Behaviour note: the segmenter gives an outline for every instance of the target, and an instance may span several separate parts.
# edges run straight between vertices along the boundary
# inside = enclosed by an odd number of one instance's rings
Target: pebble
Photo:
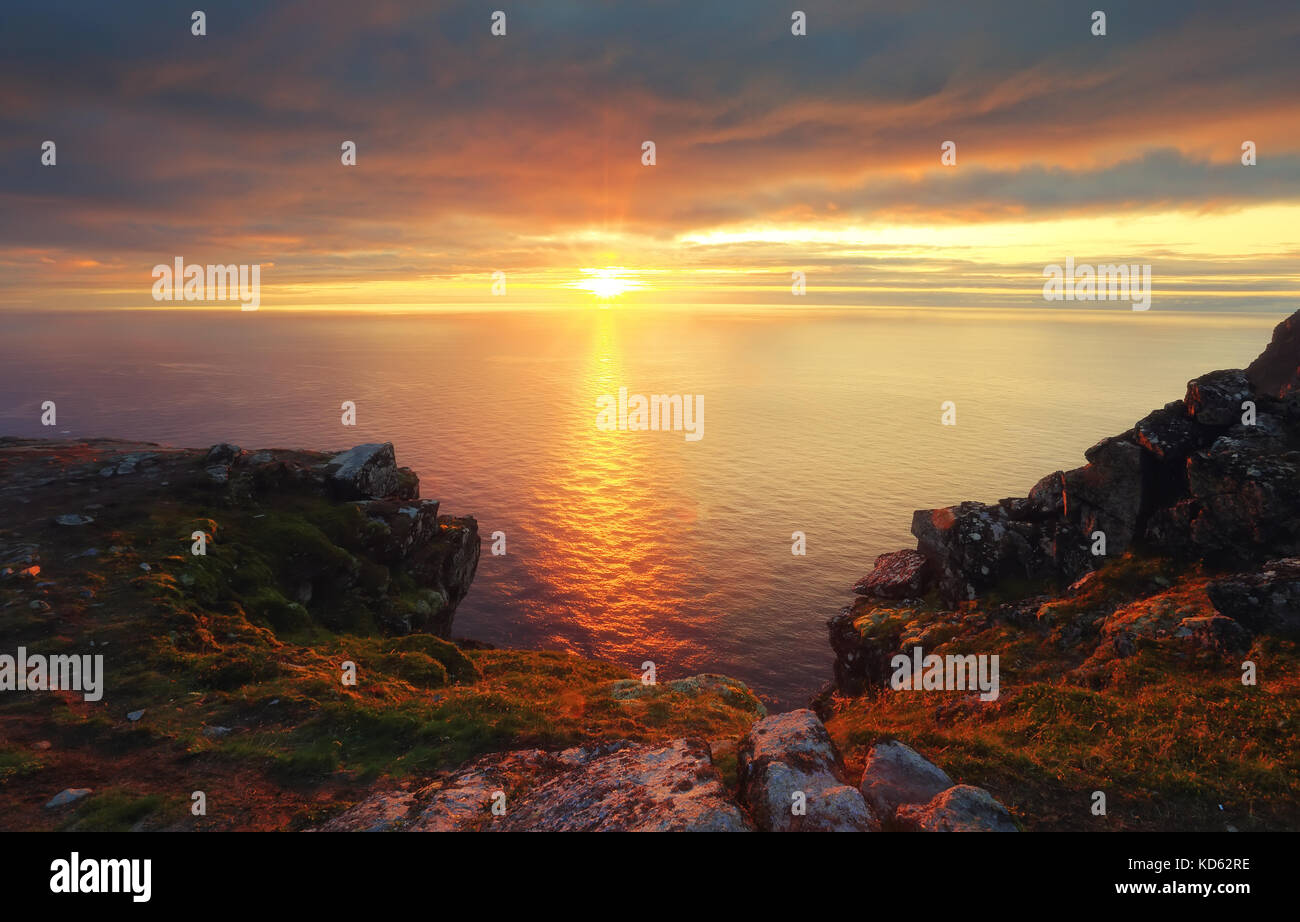
[[[56,517],[55,522],[60,525],[69,526],[76,526],[90,523],[94,521],[93,517],[76,514],[65,514]]]
[[[92,789],[86,788],[70,789],[62,790],[44,805],[48,809],[56,808],[71,803],[80,799],[91,793]]]

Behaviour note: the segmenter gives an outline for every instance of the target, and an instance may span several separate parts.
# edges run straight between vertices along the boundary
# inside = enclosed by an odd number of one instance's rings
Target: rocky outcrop
[[[325,465],[331,487],[343,498],[353,499],[367,497],[392,497],[403,500],[418,498],[418,480],[410,470],[397,467],[393,443],[372,443],[357,446],[334,456]]]
[[[1271,342],[1262,354],[1246,369],[1246,373],[1255,389],[1260,393],[1279,398],[1285,397],[1300,389],[1300,313],[1296,313],[1275,328]]]
[[[853,591],[858,594],[894,599],[918,598],[924,595],[931,583],[929,562],[924,555],[916,551],[901,550],[896,552],[878,556],[872,572],[854,585]]]
[[[658,746],[617,742],[550,753],[539,750],[525,750],[480,757],[444,779],[413,793],[378,792],[321,827],[321,831],[364,831],[368,830],[435,831],[752,831],[753,825],[728,792],[712,764],[708,745],[701,740],[682,739]]]
[[[237,603],[255,618],[277,628],[297,629],[313,619],[330,628],[357,627],[354,619],[363,616],[390,633],[426,632],[449,637],[455,611],[471,586],[479,560],[481,541],[474,518],[441,515],[438,500],[419,500],[419,478],[414,472],[397,466],[392,443],[377,443],[329,453],[280,449],[248,450],[227,442],[196,451],[108,439],[82,441],[0,439],[0,460],[9,472],[5,495],[25,494],[17,508],[27,508],[29,497],[54,497],[60,505],[79,497],[82,508],[56,509],[49,519],[68,530],[100,531],[100,508],[217,508],[220,521],[177,522],[175,539],[188,547],[196,526],[207,537],[203,565],[188,554],[180,584],[207,604]],[[223,533],[238,522],[245,546],[224,552]],[[112,492],[112,504],[102,502],[101,490]]]
[[[968,502],[914,513],[912,530],[926,567],[908,557],[883,555],[889,565],[877,579],[874,572],[854,588],[886,598],[906,597],[912,586],[899,590],[901,573],[933,572],[940,595],[949,604],[976,598],[1006,581],[1024,581],[1063,588],[1128,549],[1155,549],[1219,567],[1242,567],[1261,563],[1270,556],[1300,554],[1300,320],[1299,313],[1278,326],[1272,344],[1249,369],[1215,371],[1190,381],[1185,396],[1144,417],[1129,431],[1097,443],[1085,452],[1085,466],[1048,475],[1030,490],[1028,497],[1005,499],[996,504]]]
[[[1258,572],[1244,573],[1212,582],[1206,589],[1210,599],[1217,610],[1250,631],[1258,633],[1271,633],[1292,638],[1300,638],[1300,557],[1268,561]]]
[[[847,782],[844,766],[824,726],[812,710],[802,709],[765,718],[754,723],[739,752],[738,767],[741,800],[748,808],[759,828],[765,831],[870,831],[877,828],[859,791]]]

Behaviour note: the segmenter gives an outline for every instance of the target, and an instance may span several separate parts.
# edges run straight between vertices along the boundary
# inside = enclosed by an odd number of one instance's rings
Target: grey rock
[[[64,514],[56,517],[54,520],[57,524],[64,526],[78,526],[91,523],[95,520],[92,517],[78,514]]]
[[[927,804],[938,794],[952,787],[955,783],[942,769],[927,760],[906,744],[895,740],[877,743],[869,752],[861,784],[861,792],[876,818],[882,823],[892,823],[899,807],[906,804]]]
[[[909,804],[899,807],[896,816],[899,827],[907,831],[936,832],[1016,832],[1017,828],[1006,808],[984,789],[967,785],[957,785],[944,791],[925,804]]]
[[[741,797],[760,829],[767,831],[873,831],[878,828],[860,792],[847,782],[843,765],[823,724],[811,710],[803,709],[764,718],[753,724],[738,753],[738,769]],[[805,812],[801,815],[794,811],[800,801]]]
[[[1254,391],[1246,372],[1234,369],[1211,372],[1188,382],[1187,393],[1184,399],[1188,414],[1198,423],[1208,426],[1228,426],[1240,421],[1243,411],[1243,402],[1254,398]]]
[[[72,803],[92,793],[92,789],[86,788],[70,788],[62,791],[49,800],[44,806],[48,809],[52,809]]]

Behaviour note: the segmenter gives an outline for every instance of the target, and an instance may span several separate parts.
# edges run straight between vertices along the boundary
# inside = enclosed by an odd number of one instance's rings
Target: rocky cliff
[[[1219,828],[1228,814],[1230,828],[1294,828],[1300,817],[1294,805],[1300,786],[1284,768],[1300,727],[1300,684],[1294,677],[1300,637],[1300,312],[1278,325],[1269,346],[1247,369],[1214,371],[1189,382],[1184,397],[1150,413],[1128,430],[1088,448],[1083,466],[1046,475],[1022,497],[917,511],[911,527],[918,547],[881,555],[854,589],[859,598],[828,621],[835,679],[816,704],[849,758],[861,758],[861,741],[889,733],[959,751],[970,775],[1015,805],[1034,828]],[[991,699],[937,681],[917,695],[895,687],[896,658],[918,652],[943,658],[1000,657],[1001,693]],[[1121,819],[1094,819],[1080,806],[1094,790],[1115,794],[1118,778],[1129,801]]]
[[[392,443],[362,445],[338,453],[274,449],[247,451],[228,443],[194,451],[118,440],[65,441],[0,438],[0,518],[9,534],[30,538],[5,543],[0,578],[39,564],[39,559],[66,553],[98,558],[117,553],[115,534],[137,534],[146,524],[149,541],[168,548],[173,560],[185,561],[176,578],[207,605],[238,604],[274,631],[289,631],[317,624],[333,628],[365,622],[390,633],[426,632],[449,637],[454,611],[470,588],[479,559],[480,539],[474,518],[439,515],[439,501],[419,498],[419,476],[396,464]]]

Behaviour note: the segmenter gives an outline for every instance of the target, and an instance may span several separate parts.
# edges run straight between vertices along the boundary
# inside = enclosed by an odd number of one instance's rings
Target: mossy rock
[[[414,634],[395,639],[388,644],[392,650],[402,653],[417,652],[429,657],[443,666],[451,680],[460,683],[471,683],[480,679],[481,675],[477,666],[454,644],[429,634]]]

